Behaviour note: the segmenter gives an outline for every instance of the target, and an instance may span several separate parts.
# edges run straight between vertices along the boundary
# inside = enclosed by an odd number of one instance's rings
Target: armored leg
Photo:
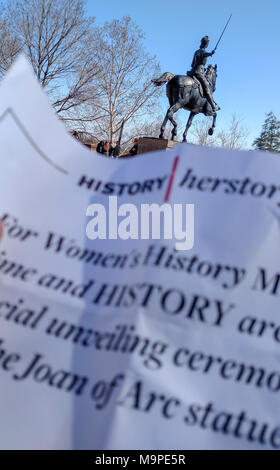
[[[204,94],[210,105],[214,113],[219,109],[220,109],[218,105],[217,107],[212,97],[208,82],[205,76],[199,73],[196,73],[195,75],[199,80],[203,88]]]
[[[208,91],[209,90],[205,91],[205,96],[207,99],[212,108],[212,111],[215,113],[218,109],[219,111],[220,107],[216,105],[211,95]]]

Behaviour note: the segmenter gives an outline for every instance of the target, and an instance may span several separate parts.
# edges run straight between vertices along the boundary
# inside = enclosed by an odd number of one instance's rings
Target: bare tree
[[[39,81],[48,93],[55,110],[64,121],[69,129],[74,129],[84,133],[89,132],[96,138],[117,139],[121,123],[125,121],[124,141],[144,131],[147,122],[153,122],[153,113],[157,105],[157,97],[161,94],[160,90],[153,87],[150,79],[159,74],[159,67],[154,58],[144,50],[143,33],[129,17],[107,22],[101,27],[93,27],[93,18],[87,18],[85,12],[85,0],[7,0],[7,6],[3,11],[0,21],[2,26],[0,34],[0,73],[5,71],[20,49],[24,50],[28,57]]]
[[[100,101],[97,106],[103,119],[98,120],[95,126],[95,132],[111,141],[117,137],[122,122],[124,119],[126,132],[133,132],[131,126],[133,126],[132,118],[140,123],[145,115],[151,111],[156,102],[155,98],[159,96],[159,91],[151,84],[151,78],[159,74],[159,67],[155,59],[146,52],[143,45],[143,34],[136,24],[132,22],[131,17],[124,17],[120,20],[113,20],[96,29],[96,47],[97,59],[101,72],[97,79],[98,87],[102,94]]]
[[[48,92],[51,97],[52,102],[57,112],[63,115],[73,111],[75,107],[80,106],[95,96],[95,89],[92,85],[93,79],[98,71],[94,52],[94,42],[92,28],[93,18],[85,18],[85,0],[21,0],[15,1],[9,0],[5,15],[6,24],[9,25],[9,33],[12,38],[16,38],[16,47],[9,56],[10,62],[15,55],[14,50],[18,51],[20,45],[30,59],[33,69],[41,84]]]
[[[21,45],[17,37],[13,36],[10,29],[7,18],[0,12],[0,23],[0,78],[3,76],[10,66],[21,49]]]
[[[209,125],[209,118],[194,122],[194,123],[190,130],[193,137],[192,142],[199,145],[215,146],[233,149],[242,149],[246,148],[247,144],[247,140],[249,133],[246,127],[242,126],[242,120],[233,114],[230,122],[229,127],[223,128],[211,137],[208,134],[208,130],[211,125]]]
[[[215,144],[221,147],[240,150],[245,148],[247,144],[247,139],[249,134],[248,129],[241,124],[242,120],[233,114],[228,128],[222,130],[218,132],[217,137]]]
[[[193,123],[190,129],[190,133],[193,137],[191,141],[199,145],[208,146],[214,146],[216,142],[217,138],[214,133],[214,135],[213,136],[209,136],[208,131],[212,124],[212,117],[210,118],[201,118],[203,119],[193,121]]]
[[[155,105],[152,109],[152,113],[144,116],[143,119],[139,119],[137,115],[131,118],[128,130],[124,128],[125,130],[122,141],[122,150],[124,153],[131,148],[134,138],[145,137],[147,136],[152,137],[158,137],[160,132],[160,128],[162,121],[162,117],[160,111],[160,106]]]

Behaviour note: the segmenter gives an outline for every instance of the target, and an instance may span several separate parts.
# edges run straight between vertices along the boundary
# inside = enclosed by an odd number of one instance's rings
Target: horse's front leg
[[[213,127],[209,128],[208,133],[211,137],[213,135],[215,126],[216,126],[216,122],[217,114],[215,113],[213,113],[213,117],[212,126]]]
[[[185,130],[183,134],[183,142],[186,142],[186,136],[188,131],[192,124],[192,121],[195,115],[195,113],[191,112],[190,113],[187,123]]]

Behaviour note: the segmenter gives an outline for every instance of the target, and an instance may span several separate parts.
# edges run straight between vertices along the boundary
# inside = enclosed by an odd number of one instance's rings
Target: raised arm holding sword
[[[208,57],[214,54],[220,41],[231,18],[232,14],[231,14],[214,49],[210,52],[206,52],[206,48],[208,47],[210,40],[209,36],[204,36],[201,40],[200,48],[195,52],[191,66],[192,68],[190,72],[190,75],[194,76],[198,79],[202,86],[204,94],[212,108],[213,112],[215,112],[221,108],[216,105],[213,99],[211,91],[209,87],[209,84],[205,76],[205,67]]]

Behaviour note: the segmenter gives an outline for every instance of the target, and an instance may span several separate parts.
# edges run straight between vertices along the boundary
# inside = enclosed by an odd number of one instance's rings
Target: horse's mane
[[[213,74],[214,72],[217,79],[217,68],[216,64],[214,67],[212,64],[209,64],[206,71],[205,76],[210,85],[213,83],[212,81]],[[213,84],[214,88],[213,91],[215,91],[215,83]]]
[[[212,66],[214,65],[210,64],[207,66],[206,75],[205,73],[206,77],[213,73],[214,69],[216,72],[216,77],[217,75],[217,66]]]

